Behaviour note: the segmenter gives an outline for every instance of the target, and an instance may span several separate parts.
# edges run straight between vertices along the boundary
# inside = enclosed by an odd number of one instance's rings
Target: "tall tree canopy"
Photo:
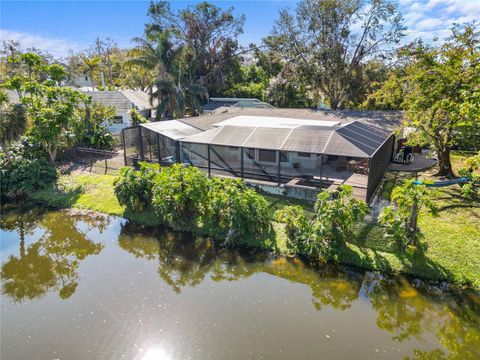
[[[243,26],[245,19],[244,15],[236,17],[233,13],[233,8],[223,9],[207,2],[202,2],[192,7],[175,12],[171,10],[169,2],[165,1],[150,4],[148,13],[152,22],[146,25],[146,34],[167,31],[171,32],[174,43],[178,46],[183,46],[189,49],[186,55],[186,59],[193,71],[195,82],[206,87],[210,94],[215,94],[223,87],[231,69],[236,66],[238,60],[236,55],[239,47],[237,38],[243,31]]]
[[[282,56],[284,60],[295,66],[295,70],[314,91],[327,98],[332,109],[344,107],[348,102],[359,98],[358,91],[362,89],[365,76],[365,62],[375,59],[385,58],[391,50],[391,45],[398,44],[403,37],[405,29],[402,25],[402,18],[395,3],[387,0],[373,0],[369,1],[355,0],[302,0],[293,14],[286,10],[282,10],[270,36],[264,40],[268,47]]]
[[[401,106],[406,112],[406,116],[409,125],[414,127],[416,131],[410,134],[412,143],[429,144],[437,154],[439,165],[439,175],[446,176],[454,176],[450,160],[450,147],[461,139],[467,141],[480,138],[479,130],[480,104],[480,33],[476,25],[466,25],[462,26],[456,24],[452,29],[452,35],[442,45],[427,45],[421,42],[414,43],[402,49],[399,53],[400,59],[403,63],[402,71],[393,73],[383,86],[372,96],[387,103],[402,99]]]

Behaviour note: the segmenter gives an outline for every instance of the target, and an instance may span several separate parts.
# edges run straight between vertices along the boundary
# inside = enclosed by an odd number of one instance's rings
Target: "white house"
[[[108,129],[114,133],[120,132],[123,128],[131,126],[130,114],[129,113],[131,109],[135,109],[139,111],[141,115],[148,119],[152,118],[155,106],[150,103],[150,96],[145,92],[138,90],[116,90],[114,91],[81,91],[85,94],[92,97],[92,101],[100,103],[107,106],[113,106],[116,110],[116,114],[110,127]]]

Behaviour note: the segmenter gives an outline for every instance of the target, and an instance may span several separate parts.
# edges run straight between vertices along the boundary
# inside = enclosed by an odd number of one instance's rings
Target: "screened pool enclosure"
[[[390,133],[369,125],[356,121],[344,124],[338,122],[266,117],[238,116],[208,127],[206,131],[189,125],[187,121],[174,120],[144,124],[139,127],[124,129],[123,134],[126,165],[133,165],[139,161],[157,162],[163,165],[178,163],[188,164],[204,170],[210,176],[220,176],[241,178],[264,189],[278,188],[275,192],[297,197],[312,198],[323,189],[335,190],[341,184],[352,185],[356,197],[370,201],[388,166],[392,155],[394,139]]]

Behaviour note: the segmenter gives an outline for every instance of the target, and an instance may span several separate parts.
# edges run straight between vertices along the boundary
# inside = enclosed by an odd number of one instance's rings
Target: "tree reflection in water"
[[[170,232],[160,228],[150,229],[140,228],[131,223],[127,223],[123,225],[119,241],[120,247],[137,257],[151,260],[158,259],[158,273],[165,282],[170,285],[175,292],[180,293],[182,288],[186,286],[194,287],[202,282],[207,275],[214,281],[234,281],[245,278],[257,273],[266,273],[309,286],[312,292],[312,301],[317,310],[326,304],[338,309],[346,309],[357,299],[363,278],[361,274],[347,271],[341,268],[312,269],[306,266],[298,259],[272,258],[263,254],[242,252],[237,250],[216,250],[212,241],[204,238],[195,237],[190,234]]]
[[[308,286],[312,293],[312,303],[318,311],[327,305],[340,310],[348,309],[361,295],[367,298],[377,314],[377,326],[392,334],[392,340],[400,342],[413,338],[422,341],[425,333],[433,333],[444,349],[436,349],[430,352],[416,351],[414,359],[480,359],[480,340],[479,299],[478,294],[472,293],[466,296],[464,291],[460,294],[461,300],[448,291],[442,291],[437,287],[419,282],[408,281],[402,277],[387,277],[371,272],[350,271],[343,267],[311,268],[298,259],[272,258],[264,255],[217,250],[211,241],[183,234],[167,232],[161,229],[140,229],[128,223],[123,227],[119,241],[120,246],[136,257],[158,261],[158,272],[164,281],[170,285],[175,292],[180,293],[183,287],[193,287],[201,283],[207,276],[214,281],[234,281],[262,272]]]
[[[8,214],[2,217],[1,228],[5,230],[17,230],[20,238],[19,248],[20,246],[19,257],[11,255],[2,266],[3,293],[11,298],[16,302],[21,302],[27,299],[40,298],[50,291],[58,291],[61,299],[67,299],[74,293],[77,287],[77,270],[80,262],[90,255],[98,255],[105,245],[91,241],[86,234],[93,228],[103,231],[108,224],[110,218],[99,215],[90,215],[84,216],[69,214],[63,211],[49,212],[43,215],[37,210],[27,210],[16,214]],[[25,249],[25,237],[34,227],[40,227],[45,231],[40,239]],[[80,222],[84,223],[86,230],[80,230]]]
[[[443,349],[437,349],[430,351],[414,350],[414,357],[406,357],[406,359],[480,359],[480,307],[478,294],[466,291],[457,294],[453,291],[442,291],[438,288],[419,281],[415,287],[403,277],[389,278],[377,273],[367,273],[362,289],[371,301],[372,307],[377,311],[377,327],[392,333],[392,340],[403,341],[413,337],[419,340],[424,340],[423,335],[427,333],[434,333],[438,342],[442,345]]]

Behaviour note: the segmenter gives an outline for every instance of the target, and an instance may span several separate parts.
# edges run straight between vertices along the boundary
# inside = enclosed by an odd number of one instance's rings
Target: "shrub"
[[[438,210],[432,199],[432,195],[436,192],[432,189],[428,189],[425,185],[416,184],[414,179],[410,179],[400,186],[395,187],[392,192],[391,199],[395,207],[391,206],[385,207],[379,217],[379,221],[386,229],[387,235],[391,236],[396,240],[400,247],[404,248],[410,246],[419,249],[419,241],[421,234],[418,224],[418,218],[422,208],[426,208],[432,215],[436,215]]]
[[[137,126],[140,124],[147,123],[147,119],[141,115],[139,111],[134,108],[130,110],[129,113],[131,120],[131,126]]]
[[[199,218],[202,214],[206,205],[208,189],[208,179],[204,173],[199,169],[195,167],[185,167],[180,164],[176,164],[170,167],[162,168],[160,173],[156,176],[153,191],[153,207],[156,213],[162,220],[167,225],[176,230],[189,230],[195,227]]]
[[[299,255],[301,255],[324,262],[329,261],[337,261],[338,249],[346,244],[344,243],[353,236],[353,232],[354,224],[363,219],[368,209],[368,207],[365,202],[351,198],[352,188],[348,186],[341,186],[339,190],[333,194],[327,191],[321,192],[318,196],[315,205],[315,213],[313,219],[308,219],[302,209],[298,207],[288,207],[276,212],[276,220],[286,223],[287,237],[287,246]]]
[[[32,192],[43,189],[53,184],[56,179],[56,172],[54,167],[44,158],[33,159],[19,155],[21,154],[13,154],[9,160],[5,159],[4,153],[0,154],[1,180],[1,195],[2,201],[10,199],[16,200],[27,196]]]
[[[355,199],[351,197],[353,190],[351,186],[342,186],[333,195],[333,199],[330,198],[332,194],[326,191],[321,192],[318,196],[315,205],[315,214],[313,230],[313,241],[309,253],[321,261],[337,261],[337,250],[341,247],[345,246],[346,241],[354,236],[353,231],[355,223],[363,220],[368,210],[367,204],[360,200]]]
[[[152,206],[152,191],[155,177],[158,175],[158,165],[154,165],[145,163],[140,163],[140,168],[138,171],[127,167],[121,169],[120,176],[114,181],[114,188],[115,194],[120,204],[125,206],[129,209],[137,212],[142,211]]]
[[[286,227],[287,240],[286,243],[287,248],[293,253],[298,254],[304,254],[306,251],[306,247],[311,240],[312,234],[312,222],[307,217],[304,210],[299,206],[288,206],[278,210],[275,214],[275,218],[277,222],[285,223]]]
[[[270,224],[270,218],[267,201],[253,190],[247,187],[243,181],[230,179],[212,178],[210,182],[204,219],[205,230],[212,236],[219,239],[225,239],[225,243],[230,244],[242,244],[252,236],[258,236],[268,231]]]

